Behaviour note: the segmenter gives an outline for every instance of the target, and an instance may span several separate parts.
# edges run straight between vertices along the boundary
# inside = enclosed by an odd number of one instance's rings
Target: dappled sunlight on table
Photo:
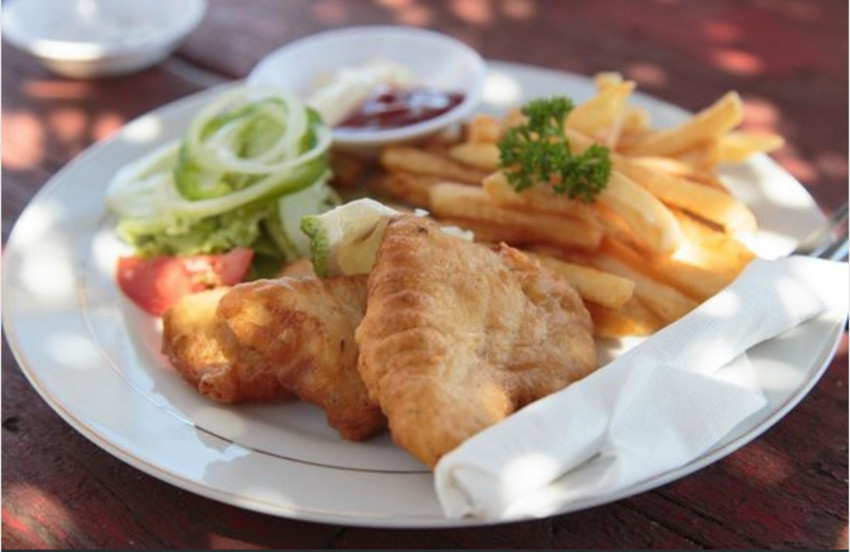
[[[747,75],[754,75],[759,74],[763,71],[764,63],[761,58],[743,50],[731,48],[716,49],[713,55],[713,61],[718,67],[734,74]]]
[[[22,141],[27,143],[28,147],[17,149],[13,147],[11,151],[5,140],[2,149],[2,162],[5,168],[23,170],[37,165],[43,161],[45,136],[44,128],[38,117],[31,113],[23,112],[3,113],[4,134],[13,133]]]
[[[66,507],[62,505],[62,500],[48,493],[35,484],[17,482],[9,484],[4,481],[3,488],[3,500],[25,503],[29,505],[26,511],[11,512],[4,508],[2,518],[3,532],[9,531],[22,532],[30,539],[29,543],[33,547],[37,542],[46,549],[53,548],[56,544],[49,539],[49,535],[45,535],[39,530],[33,530],[34,527],[41,527],[46,525],[63,527],[68,532],[73,532],[76,527],[76,523]],[[6,549],[5,538],[3,544]]]
[[[750,480],[755,484],[765,486],[780,485],[793,475],[795,467],[788,457],[786,452],[779,450],[766,441],[756,441],[749,444],[749,455],[731,455],[727,462],[728,469],[742,477]]]

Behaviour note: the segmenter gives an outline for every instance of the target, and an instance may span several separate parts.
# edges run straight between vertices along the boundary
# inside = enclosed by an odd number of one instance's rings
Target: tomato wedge
[[[253,256],[253,251],[246,248],[236,248],[227,253],[216,255],[174,256],[158,256],[145,259],[137,257],[121,257],[118,262],[117,273],[117,281],[122,292],[144,310],[156,316],[160,316],[183,296],[206,289],[226,285],[233,285],[242,281],[248,272]]]

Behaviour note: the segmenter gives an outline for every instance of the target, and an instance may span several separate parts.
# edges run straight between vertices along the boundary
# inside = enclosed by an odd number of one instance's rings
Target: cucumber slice
[[[372,199],[364,198],[347,203],[322,214],[306,216],[301,219],[301,229],[310,239],[310,254],[315,273],[321,277],[369,273],[374,263],[375,256],[382,240],[384,231],[390,219],[400,213]]]
[[[206,170],[194,161],[189,154],[187,146],[183,144],[180,148],[177,165],[174,171],[174,182],[181,195],[190,200],[208,199],[227,195],[233,191],[222,178],[222,173]]]

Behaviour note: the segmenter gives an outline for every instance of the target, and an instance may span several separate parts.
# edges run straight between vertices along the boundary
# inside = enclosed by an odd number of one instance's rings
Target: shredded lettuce
[[[133,219],[126,219],[118,223],[117,230],[120,237],[135,247],[138,254],[145,257],[156,255],[191,255],[216,253],[229,250],[236,247],[251,247],[261,235],[263,221],[274,214],[274,205],[270,203],[258,203],[237,208],[218,215],[179,225],[166,226],[162,230],[151,232],[137,225]]]

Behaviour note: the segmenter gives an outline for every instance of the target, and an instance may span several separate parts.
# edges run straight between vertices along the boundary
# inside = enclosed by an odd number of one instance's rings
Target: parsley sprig
[[[565,193],[571,198],[591,203],[608,182],[611,166],[608,148],[594,144],[577,156],[572,152],[565,134],[564,125],[567,116],[573,107],[572,101],[564,97],[555,97],[550,99],[536,99],[527,104],[520,110],[527,118],[526,122],[509,129],[498,144],[500,153],[500,167],[504,170],[509,182],[517,193],[540,183],[550,184],[556,193]]]

